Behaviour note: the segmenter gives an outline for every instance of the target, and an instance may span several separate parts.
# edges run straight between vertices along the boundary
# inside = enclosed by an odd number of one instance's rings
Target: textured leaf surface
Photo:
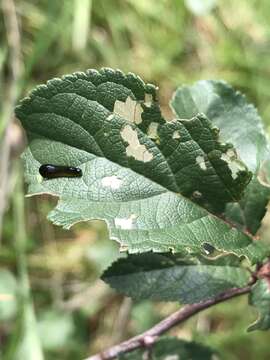
[[[213,354],[217,360],[219,359],[215,352],[210,348],[195,342],[190,342],[176,338],[172,337],[162,337],[155,343],[151,350],[151,359],[156,360],[213,360]],[[118,360],[119,359],[125,360],[142,360],[147,358],[147,351],[143,349],[141,349],[119,356]]]
[[[252,290],[249,297],[249,303],[257,308],[260,314],[258,320],[253,324],[249,326],[248,331],[261,330],[270,330],[270,283],[269,279],[261,279],[257,281]]]
[[[267,207],[270,197],[270,189],[260,183],[256,177],[254,177],[251,182],[248,186],[242,198],[239,202],[233,203],[228,204],[226,208],[226,217],[232,221],[237,225],[242,226],[243,230],[248,232],[252,234],[256,234],[261,225],[261,221],[265,215]]]
[[[204,206],[214,211],[222,211],[225,203],[240,199],[243,191],[250,180],[251,175],[244,164],[238,159],[235,151],[230,144],[221,144],[219,141],[219,132],[218,128],[213,127],[210,121],[203,114],[196,114],[198,115],[188,120],[176,120],[159,127],[158,135],[159,147],[167,160],[173,173],[178,186],[178,191],[183,195],[188,197]]]
[[[235,287],[244,287],[247,283],[250,276],[247,270],[245,269],[216,262],[212,260],[204,263],[199,263],[194,261],[187,262],[176,256],[161,254],[150,254],[132,255],[124,259],[119,259],[103,274],[102,279],[119,292],[138,300],[145,299],[150,299],[160,301],[179,301],[182,303],[196,303],[213,297],[228,289]]]
[[[222,141],[231,143],[236,147],[241,159],[243,160],[250,170],[254,173],[259,169],[268,154],[268,146],[261,119],[259,116],[255,107],[247,102],[246,99],[240,92],[236,91],[224,81],[217,81],[207,80],[198,82],[192,86],[184,86],[179,88],[176,92],[172,101],[171,105],[178,117],[183,118],[190,118],[199,113],[204,113],[220,130],[220,137]]]
[[[265,251],[246,234],[237,230],[199,206],[195,202],[216,206],[218,196],[224,201],[234,200],[239,196],[249,180],[250,175],[244,164],[240,162],[231,146],[219,143],[217,131],[205,116],[199,115],[190,120],[177,120],[169,123],[165,123],[156,100],[156,89],[151,85],[145,84],[137,77],[132,74],[125,75],[119,71],[104,69],[99,72],[93,71],[65,76],[61,79],[54,79],[34,90],[16,109],[16,113],[27,132],[30,144],[24,155],[26,166],[26,178],[30,185],[29,190],[30,194],[47,193],[57,195],[60,199],[57,208],[49,215],[53,222],[67,228],[79,221],[95,219],[105,219],[110,226],[112,237],[119,239],[123,249],[127,249],[131,252],[141,252],[150,250],[165,252],[171,250],[180,251],[187,248],[191,251],[200,249],[203,243],[208,243],[220,250],[248,256],[253,262],[265,256]],[[78,166],[82,169],[83,177],[74,179],[61,178],[48,180],[42,179],[38,172],[40,165],[46,163],[57,165]]]
[[[231,220],[243,226],[244,229],[255,234],[259,227],[266,210],[266,206],[269,200],[270,191],[264,186],[258,182],[257,177],[258,172],[262,165],[269,155],[269,148],[266,136],[263,128],[262,121],[253,105],[248,104],[244,96],[222,81],[200,81],[192,86],[183,86],[177,90],[171,103],[172,107],[178,116],[188,118],[202,112],[220,129],[220,139],[225,142],[231,142],[235,147],[240,157],[254,174],[253,179],[247,187],[243,197],[238,203],[229,204],[226,209],[226,217]]]

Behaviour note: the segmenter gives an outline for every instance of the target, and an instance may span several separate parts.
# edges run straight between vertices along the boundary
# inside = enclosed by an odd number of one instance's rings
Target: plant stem
[[[18,293],[17,297],[18,307],[18,329],[14,336],[18,339],[16,345],[10,347],[10,359],[27,359],[44,360],[43,352],[40,339],[37,330],[37,324],[31,293],[27,264],[27,258],[26,254],[27,246],[27,240],[25,220],[25,211],[24,200],[23,181],[22,177],[17,174],[21,174],[21,169],[17,161],[14,166],[16,170],[16,184],[13,196],[14,214],[14,220],[17,227],[14,236],[14,249],[16,254],[18,277]]]
[[[21,42],[19,26],[19,22],[17,16],[16,10],[16,6],[13,0],[1,0],[1,6],[6,32],[6,37],[9,54],[9,72],[10,80],[7,87],[7,94],[5,99],[1,116],[0,129],[0,137],[3,135],[9,124],[12,120],[13,116],[13,109],[20,91],[20,84],[19,84],[22,74],[22,70],[23,65],[21,57]]]
[[[0,161],[0,172],[1,176],[0,181],[0,241],[1,241],[3,218],[9,193],[9,181],[10,173],[9,169],[10,165],[10,156],[11,150],[10,135],[8,131],[14,117],[13,110],[19,94],[20,92],[20,81],[22,73],[21,47],[21,43],[19,27],[19,23],[16,11],[16,6],[13,0],[1,0],[0,4],[6,29],[6,36],[9,55],[9,72],[10,78],[5,88],[5,95],[3,98],[3,103],[0,114],[0,152],[1,156]],[[4,93],[4,89],[2,86],[2,90]]]
[[[237,288],[231,289],[211,299],[198,303],[184,306],[179,310],[169,316],[153,327],[143,333],[110,348],[102,352],[95,355],[89,357],[84,360],[107,360],[112,359],[116,357],[121,354],[129,352],[138,348],[145,347],[151,345],[156,341],[159,336],[173,327],[180,324],[191,317],[199,312],[212,306],[235,297],[245,294],[249,293],[251,289],[251,285],[243,288]]]

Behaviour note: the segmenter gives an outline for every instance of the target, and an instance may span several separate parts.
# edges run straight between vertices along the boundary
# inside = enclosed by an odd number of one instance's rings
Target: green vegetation
[[[109,236],[103,223],[98,221],[91,224],[78,224],[69,231],[53,226],[45,217],[55,205],[55,200],[48,196],[24,198],[23,171],[19,156],[24,146],[23,132],[18,122],[13,119],[13,109],[17,100],[38,84],[67,73],[105,66],[139,74],[145,81],[158,85],[161,108],[165,118],[172,118],[168,103],[176,86],[207,78],[225,80],[247,95],[248,101],[256,104],[267,128],[270,123],[268,77],[270,59],[268,50],[270,38],[269,25],[270,6],[268,0],[205,1],[209,6],[201,7],[202,1],[86,0],[50,1],[19,0],[15,2],[16,11],[15,24],[12,1],[2,0],[0,28],[1,41],[0,46],[0,134],[1,148],[0,171],[0,227],[1,233],[0,270],[0,355],[4,360],[81,359],[148,328],[178,308],[174,303],[153,303],[139,298],[131,304],[98,279],[102,272],[119,257],[117,244],[108,240]],[[218,349],[225,359],[269,359],[268,334],[260,332],[246,333],[244,328],[257,317],[251,308],[247,312],[244,299],[236,299],[229,303],[219,305],[190,320],[185,326],[173,329],[170,334],[185,339],[192,339]],[[238,210],[248,204],[256,186],[253,181],[249,185],[250,191],[238,207],[227,209],[226,216],[245,227]],[[256,218],[253,209],[249,209],[245,215],[252,223],[250,231],[256,234],[262,212],[256,205]],[[185,87],[174,99],[175,111],[181,104],[181,99],[196,88]],[[255,172],[260,157],[251,157],[243,161]],[[250,178],[244,167],[242,182],[238,184],[240,192]],[[234,278],[232,283],[239,285],[247,275],[243,272]],[[256,126],[250,129],[251,143],[257,143]],[[195,264],[187,264],[188,272],[197,273]],[[262,304],[262,298],[253,296],[250,301],[256,304]],[[33,184],[33,191],[43,191],[40,184]],[[263,236],[267,238],[269,230],[265,221]],[[209,265],[204,264],[209,276],[214,275]],[[236,124],[247,132],[246,123]],[[16,36],[16,17],[19,25],[19,36]],[[163,127],[164,140],[169,130]],[[262,199],[267,195],[262,191],[258,195]],[[61,222],[53,210],[55,222]],[[244,155],[246,145],[240,143]],[[193,189],[184,189],[189,196]],[[28,168],[31,176],[33,161]],[[75,220],[71,218],[66,227]],[[262,297],[265,289],[261,288]]]

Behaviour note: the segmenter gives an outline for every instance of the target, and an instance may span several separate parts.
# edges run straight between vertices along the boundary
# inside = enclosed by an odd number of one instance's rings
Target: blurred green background
[[[249,100],[255,103],[268,128],[270,124],[270,24],[270,0],[78,0],[0,0],[0,211],[0,358],[4,360],[81,359],[144,330],[178,308],[179,304],[146,302],[134,303],[116,294],[98,279],[99,275],[118,255],[118,245],[108,240],[107,230],[101,222],[76,226],[68,232],[54,226],[45,219],[56,200],[46,196],[23,198],[26,190],[23,180],[23,171],[19,156],[25,145],[24,135],[13,114],[13,109],[18,100],[36,85],[56,76],[89,68],[111,67],[133,72],[160,87],[160,99],[164,113],[170,116],[168,102],[176,86],[202,79],[224,79],[246,94]],[[270,358],[269,333],[246,334],[245,328],[257,316],[253,310],[247,310],[247,299],[241,298],[206,311],[170,333],[186,339],[192,338],[217,348],[227,360],[246,359],[264,360]]]

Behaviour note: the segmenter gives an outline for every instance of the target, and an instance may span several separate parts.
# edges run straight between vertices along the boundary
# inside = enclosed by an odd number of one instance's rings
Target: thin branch
[[[163,320],[162,321],[143,333],[110,348],[98,354],[89,357],[84,360],[109,360],[114,358],[121,354],[126,353],[141,347],[146,347],[153,344],[159,336],[173,327],[180,324],[191,317],[203,310],[222,302],[241,295],[249,293],[251,289],[251,286],[248,286],[244,288],[239,288],[231,289],[219,295],[212,299],[207,300],[202,302],[190,305],[187,305]]]

